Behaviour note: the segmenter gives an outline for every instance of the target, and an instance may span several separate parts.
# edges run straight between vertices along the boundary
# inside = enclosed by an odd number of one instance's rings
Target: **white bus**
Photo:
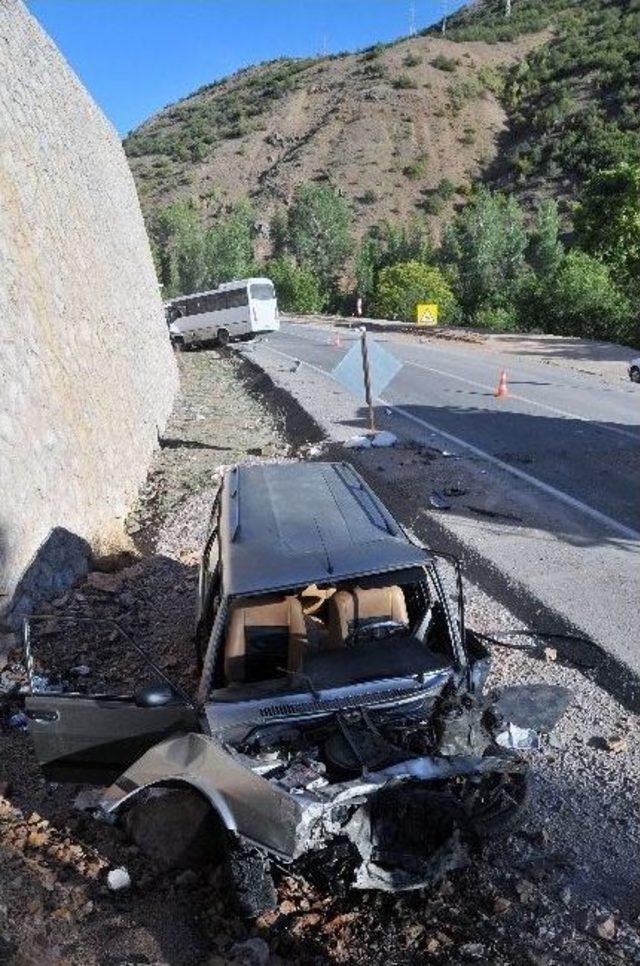
[[[213,340],[223,346],[233,339],[250,339],[256,334],[279,330],[279,317],[275,291],[272,281],[267,278],[250,278],[223,283],[215,290],[178,297],[166,304],[165,309],[172,345],[181,348]]]

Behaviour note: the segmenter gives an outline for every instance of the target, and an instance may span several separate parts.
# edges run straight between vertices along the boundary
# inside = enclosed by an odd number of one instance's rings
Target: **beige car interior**
[[[281,674],[285,669],[291,673],[301,670],[306,650],[333,650],[346,647],[348,637],[358,626],[359,622],[386,620],[408,625],[407,606],[402,588],[397,585],[368,589],[354,587],[350,589],[319,588],[314,583],[295,595],[267,595],[231,604],[225,647],[224,668],[226,681],[231,685],[253,679],[251,670],[252,650],[255,641],[259,644],[261,635],[266,638],[272,637],[282,649],[282,657],[274,671]]]

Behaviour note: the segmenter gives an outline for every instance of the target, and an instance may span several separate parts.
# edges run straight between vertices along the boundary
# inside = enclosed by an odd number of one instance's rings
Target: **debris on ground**
[[[27,679],[14,638],[0,652],[0,806],[0,961],[13,964],[50,963],[59,966],[102,966],[107,963],[167,963],[173,966],[221,966],[253,953],[256,962],[305,964],[471,963],[597,966],[640,962],[638,851],[639,847],[640,749],[629,737],[624,750],[615,740],[638,733],[638,716],[625,710],[582,671],[564,661],[543,659],[544,640],[533,639],[534,649],[501,648],[495,655],[488,687],[503,687],[540,681],[569,689],[572,701],[557,728],[557,740],[544,742],[533,772],[534,799],[525,833],[486,845],[467,868],[452,872],[435,888],[400,895],[343,892],[340,866],[332,867],[327,885],[312,885],[283,866],[276,881],[278,906],[251,924],[240,921],[227,907],[225,878],[219,865],[172,872],[143,852],[121,829],[95,821],[84,788],[47,782],[36,767],[28,734],[9,722],[22,712],[20,689]],[[90,690],[139,673],[126,641],[107,624],[99,633],[77,619],[90,616],[116,620],[181,687],[194,687],[187,670],[193,663],[193,607],[197,574],[197,548],[201,545],[220,464],[247,458],[249,449],[263,448],[271,459],[287,459],[314,436],[302,421],[284,436],[285,415],[273,407],[256,374],[222,352],[181,353],[182,390],[160,450],[129,522],[141,559],[119,563],[120,587],[111,594],[90,583],[70,590],[53,603],[47,617],[59,621],[60,629],[44,638],[34,631],[34,644],[44,660],[56,658],[64,675],[83,665],[91,673],[71,676],[72,687]],[[443,458],[428,448],[400,445],[358,458],[376,460],[366,472],[384,500],[397,483],[399,462],[410,463],[415,473],[438,472]],[[512,614],[473,586],[468,586],[467,624],[483,633],[525,630]],[[398,488],[408,523],[421,512],[409,485]],[[125,868],[132,886],[117,892],[108,888],[108,873]],[[588,742],[595,735],[614,745],[609,752]],[[452,481],[441,476],[429,485],[441,490]],[[4,670],[9,669],[11,689],[5,690]],[[331,458],[331,448],[322,446],[322,458]]]
[[[109,871],[107,875],[107,883],[110,890],[116,892],[129,889],[131,885],[131,878],[128,871],[125,867],[119,867]]]

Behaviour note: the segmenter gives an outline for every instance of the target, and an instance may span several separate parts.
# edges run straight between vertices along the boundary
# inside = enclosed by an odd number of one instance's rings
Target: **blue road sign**
[[[391,354],[369,338],[367,343],[371,386],[372,395],[374,399],[382,394],[395,375],[399,372],[403,364]],[[365,398],[365,392],[361,344],[359,339],[330,374],[355,396]]]

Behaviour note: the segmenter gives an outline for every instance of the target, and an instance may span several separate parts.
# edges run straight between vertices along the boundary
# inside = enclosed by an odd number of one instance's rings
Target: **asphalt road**
[[[507,534],[493,523],[484,528],[461,513],[443,514],[440,519],[465,543],[471,544],[493,565],[530,588],[535,597],[600,643],[610,653],[640,674],[640,647],[637,616],[640,539],[640,505],[638,486],[640,463],[640,387],[624,381],[624,365],[619,386],[591,374],[459,343],[442,345],[377,332],[374,340],[403,364],[377,400],[380,420],[393,414],[395,432],[413,431],[424,440],[434,440],[467,458],[472,471],[481,475],[494,505],[521,521]],[[332,421],[329,413],[337,388],[331,374],[359,337],[354,332],[284,322],[281,331],[253,351],[259,364],[286,374],[287,387],[325,426]],[[495,391],[501,370],[507,370],[509,395],[497,400]],[[362,399],[352,398],[355,412],[362,418]]]
[[[640,460],[640,391],[636,385],[623,383],[619,389],[598,381],[596,377],[550,365],[538,364],[459,345],[452,348],[394,339],[392,334],[377,334],[374,340],[404,364],[383,393],[383,400],[516,470],[537,482],[557,490],[556,500],[564,497],[583,506],[585,514],[606,525],[617,535],[640,540],[640,503],[638,487]],[[353,333],[330,336],[322,329],[284,323],[281,332],[271,338],[272,347],[331,373],[358,338]],[[497,399],[495,393],[501,370],[507,370],[509,397]]]

